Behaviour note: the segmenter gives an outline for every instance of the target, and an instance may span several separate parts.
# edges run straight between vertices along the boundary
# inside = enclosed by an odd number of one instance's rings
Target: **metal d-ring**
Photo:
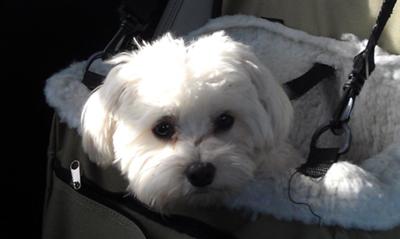
[[[345,141],[341,148],[339,148],[338,153],[338,155],[341,155],[345,153],[349,150],[351,143],[352,137],[351,130],[347,123],[343,123],[341,126],[343,130],[343,132],[345,136]],[[335,126],[332,124],[328,124],[322,126],[316,130],[312,137],[311,143],[311,147],[312,147],[316,148],[317,142],[323,133],[324,133],[329,130],[332,130]]]

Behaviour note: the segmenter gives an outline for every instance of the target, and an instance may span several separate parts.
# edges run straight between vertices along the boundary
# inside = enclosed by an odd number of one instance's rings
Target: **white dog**
[[[262,67],[255,56],[247,47],[220,34],[215,34],[210,37],[205,37],[186,46],[182,39],[174,39],[168,35],[150,45],[144,45],[139,51],[118,56],[112,61],[118,64],[109,74],[103,85],[91,96],[85,106],[83,118],[83,136],[84,148],[94,160],[103,164],[118,163],[131,182],[130,188],[139,199],[153,207],[162,208],[179,200],[211,203],[238,191],[255,175],[270,153],[282,145],[288,132],[292,114],[291,104],[283,91],[266,68]]]
[[[117,65],[111,70],[103,84],[91,94],[85,105],[82,116],[83,147],[92,160],[102,165],[116,164],[129,180],[129,189],[140,200],[156,210],[165,211],[182,204],[207,206],[216,204],[234,208],[242,208],[251,212],[272,214],[282,219],[297,219],[307,222],[315,222],[307,208],[293,204],[288,198],[288,180],[294,169],[306,161],[288,142],[293,112],[292,105],[281,87],[267,68],[262,65],[248,46],[232,40],[220,31],[188,43],[167,35],[152,43],[141,46],[138,51],[119,54],[111,62]],[[309,203],[328,225],[341,225],[347,227],[389,228],[400,223],[400,204],[396,198],[400,193],[400,173],[389,169],[400,167],[400,147],[393,146],[383,153],[363,162],[360,166],[345,162],[335,164],[324,178],[317,182],[300,175],[295,176],[292,185],[292,195],[299,200]],[[374,211],[370,220],[371,208],[381,207],[381,212]]]

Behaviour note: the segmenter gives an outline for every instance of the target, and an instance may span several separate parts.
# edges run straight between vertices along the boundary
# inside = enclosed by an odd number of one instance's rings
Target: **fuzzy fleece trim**
[[[278,219],[290,221],[294,220],[309,224],[316,224],[334,226],[339,226],[349,229],[378,230],[387,230],[400,225],[400,179],[400,144],[394,144],[381,153],[368,159],[359,165],[352,164],[351,162],[343,161],[334,164],[323,178],[317,180],[294,172],[299,160],[293,158],[287,161],[283,160],[279,162],[280,166],[276,166],[273,162],[269,162],[269,167],[275,170],[267,175],[263,174],[250,183],[240,195],[227,202],[228,206],[232,208],[242,210],[256,218],[265,214],[272,215]],[[295,152],[283,152],[287,155],[296,156]],[[279,172],[279,167],[287,168]]]
[[[47,79],[44,91],[47,102],[57,113],[61,121],[67,123],[69,127],[80,130],[80,118],[83,106],[90,94],[90,90],[81,82],[83,77],[87,62],[83,60],[83,62],[72,63],[70,66],[53,75]],[[99,74],[106,75],[109,70],[112,66],[100,61],[95,61],[90,68]]]

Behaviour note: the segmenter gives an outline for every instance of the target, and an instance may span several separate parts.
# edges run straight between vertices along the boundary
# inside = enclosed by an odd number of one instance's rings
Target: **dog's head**
[[[113,60],[117,65],[111,70],[103,84],[91,95],[86,104],[82,116],[83,147],[93,161],[104,165],[114,163],[118,165],[129,180],[131,190],[138,199],[155,208],[162,209],[179,202],[202,204],[214,203],[240,190],[242,186],[252,178],[258,166],[263,159],[262,155],[286,137],[290,125],[292,110],[289,100],[271,74],[258,60],[249,47],[234,41],[219,31],[187,44],[182,40],[167,35],[151,44],[146,44],[136,51],[119,55]]]

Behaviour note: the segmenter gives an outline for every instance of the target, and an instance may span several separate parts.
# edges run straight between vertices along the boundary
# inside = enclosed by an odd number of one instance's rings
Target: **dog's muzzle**
[[[211,184],[214,178],[216,170],[215,166],[211,163],[207,162],[194,162],[188,166],[185,172],[186,176],[188,180],[193,186],[198,187],[204,187]]]

